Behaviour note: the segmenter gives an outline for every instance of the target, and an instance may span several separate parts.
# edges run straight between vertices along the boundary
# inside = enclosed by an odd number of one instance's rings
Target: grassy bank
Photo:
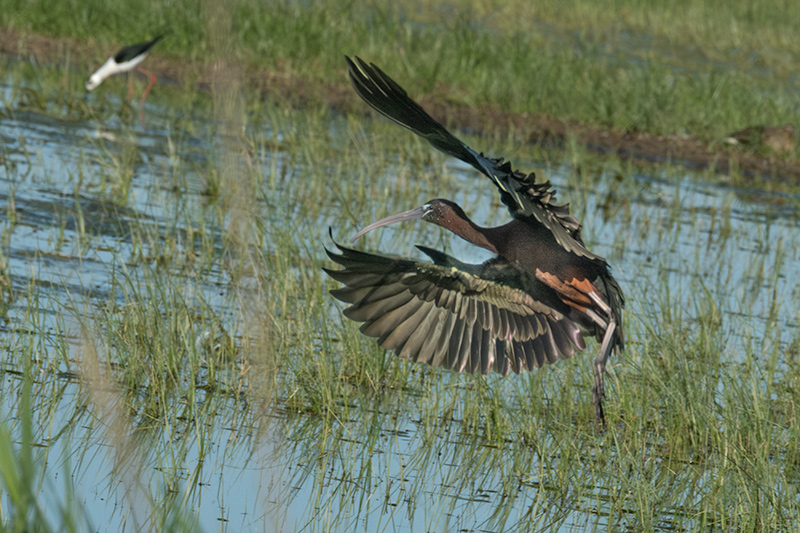
[[[481,223],[498,223],[507,218],[488,182],[459,168],[399,127],[353,113],[343,117],[314,104],[299,112],[271,100],[246,103],[234,80],[199,103],[172,86],[159,95],[169,101],[169,114],[151,110],[148,129],[137,129],[137,117],[120,115],[110,99],[86,116],[52,107],[15,109],[16,92],[4,111],[32,127],[25,153],[10,141],[3,147],[7,214],[2,223],[4,255],[16,261],[8,271],[18,297],[8,303],[10,323],[1,339],[7,388],[1,402],[9,432],[0,432],[6,459],[0,466],[12,514],[3,516],[6,526],[79,530],[123,524],[154,530],[220,528],[326,531],[478,528],[495,531],[596,530],[794,529],[800,519],[797,489],[798,387],[797,287],[792,282],[800,250],[789,207],[755,202],[739,190],[703,190],[680,169],[669,167],[647,177],[625,162],[598,158],[573,145],[565,153],[538,148],[521,154],[519,138],[466,138],[475,146],[511,156],[522,169],[548,164],[562,200],[571,202],[592,247],[610,258],[629,298],[626,352],[610,362],[607,433],[596,432],[591,405],[591,353],[528,374],[509,378],[460,376],[396,360],[358,332],[326,290],[335,285],[322,274],[328,225],[341,241],[366,222],[440,196],[458,201]],[[470,261],[469,249],[426,224],[409,224],[368,235],[359,248],[414,254],[413,244],[437,245]],[[29,77],[33,66],[17,64],[12,74],[19,86],[37,78],[45,95],[59,92],[60,77]],[[36,142],[38,131],[59,131],[69,117],[80,134]],[[32,253],[23,237],[29,225],[45,237]],[[112,136],[97,137],[95,122],[115,124]],[[74,504],[96,489],[105,504]],[[106,505],[125,509],[125,519],[102,514]],[[243,512],[235,486],[255,502]],[[209,498],[219,497],[218,513],[208,518]],[[31,272],[17,262],[41,256]],[[45,267],[52,261],[60,266],[52,279]],[[55,491],[53,479],[66,480],[64,492]],[[48,144],[65,146],[48,156]]]
[[[523,148],[526,139],[514,136],[465,136],[470,144],[554,179],[561,201],[570,202],[592,249],[609,258],[628,298],[625,353],[610,362],[606,433],[596,431],[590,399],[592,352],[522,376],[461,376],[399,361],[359,333],[327,291],[336,285],[323,275],[329,225],[341,242],[367,222],[441,196],[459,202],[479,224],[499,224],[508,217],[487,180],[461,169],[401,128],[357,113],[331,113],[321,98],[298,110],[245,84],[250,67],[307,78],[320,91],[333,79],[345,86],[341,54],[356,52],[378,63],[410,89],[447,95],[453,105],[495,105],[536,112],[540,99],[564,113],[623,127],[679,128],[686,121],[713,135],[715,117],[756,116],[760,107],[791,116],[767,81],[746,83],[747,71],[709,66],[705,74],[614,52],[625,32],[646,31],[650,9],[677,26],[678,13],[631,3],[619,18],[582,3],[565,15],[547,3],[492,18],[483,6],[443,13],[425,4],[406,8],[356,4],[335,7],[241,4],[230,14],[186,8],[183,15],[108,4],[12,4],[2,21],[18,29],[73,35],[75,48],[95,39],[94,60],[103,59],[105,47],[141,38],[130,20],[174,28],[159,54],[196,60],[234,49],[237,59],[208,91],[166,84],[149,100],[146,128],[113,85],[85,100],[81,88],[87,64],[76,69],[8,62],[9,85],[3,105],[1,257],[3,290],[0,452],[3,526],[41,530],[189,529],[317,531],[468,530],[512,531],[611,530],[796,530],[800,521],[797,405],[800,400],[797,198],[704,184],[707,178],[669,165],[647,174],[628,162],[594,156],[580,146]],[[721,4],[713,20],[686,23],[687,34],[655,28],[651,34],[684,47],[706,42],[702,55],[764,44],[765,68],[777,70],[782,22],[767,35],[769,7],[747,19]],[[359,249],[415,255],[414,243],[439,247],[472,262],[474,250],[421,222],[388,228],[358,242]],[[739,41],[725,41],[726,19],[748,28]],[[546,23],[538,34],[515,23],[529,16]]]
[[[123,5],[97,0],[82,2],[10,2],[0,15],[0,25],[18,31],[71,37],[77,52],[77,63],[86,72],[121,44],[136,42],[168,29],[170,34],[155,54],[201,65],[220,59],[238,64],[247,72],[269,71],[279,78],[303,79],[311,99],[331,85],[346,85],[341,56],[355,53],[384,67],[418,94],[432,93],[446,97],[453,106],[486,106],[516,113],[535,113],[623,130],[719,140],[732,131],[754,124],[798,124],[796,64],[800,61],[800,46],[795,38],[800,7],[791,2],[752,5],[748,2],[680,2],[667,5],[639,1],[591,3],[586,1],[488,4],[459,1],[440,7],[434,3],[334,2],[266,2],[232,1],[222,5],[215,2],[129,3]],[[223,48],[211,28],[221,18],[229,22]],[[198,70],[188,69],[181,72],[182,81],[191,80]]]

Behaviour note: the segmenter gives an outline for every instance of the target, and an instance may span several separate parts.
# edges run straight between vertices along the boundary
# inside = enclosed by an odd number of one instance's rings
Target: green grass
[[[210,499],[252,472],[265,472],[253,488],[259,527],[293,530],[389,530],[413,518],[415,530],[482,529],[495,531],[588,530],[794,530],[800,522],[797,407],[800,347],[798,289],[785,278],[795,274],[800,243],[786,225],[798,211],[752,201],[737,190],[694,194],[683,169],[668,166],[656,172],[591,154],[571,143],[565,151],[529,150],[515,134],[465,138],[478,149],[509,156],[524,170],[544,161],[563,168],[559,194],[582,220],[590,247],[611,259],[628,295],[627,350],[609,365],[606,433],[596,431],[591,404],[590,352],[522,377],[460,376],[397,360],[360,334],[326,290],[336,285],[323,275],[329,224],[341,242],[366,222],[437,197],[454,198],[482,223],[508,217],[485,179],[458,176],[445,158],[401,128],[357,114],[337,115],[315,101],[300,110],[238,90],[237,79],[207,95],[169,86],[153,97],[172,113],[164,118],[165,146],[141,148],[136,115],[103,92],[84,107],[64,105],[81,85],[81,77],[56,67],[19,65],[9,69],[15,84],[2,112],[13,116],[48,117],[54,124],[121,121],[113,141],[93,136],[75,141],[62,157],[78,164],[65,178],[32,141],[17,153],[10,140],[2,149],[8,194],[0,238],[3,258],[16,258],[31,219],[24,195],[58,191],[63,199],[43,215],[41,262],[63,260],[64,276],[52,286],[41,272],[2,271],[17,289],[5,297],[11,321],[0,340],[3,383],[0,475],[3,483],[3,527],[82,530],[91,510],[64,498],[63,514],[45,519],[36,498],[50,493],[45,477],[59,468],[49,449],[63,449],[77,485],[95,483],[108,501],[131,515],[124,524],[154,530],[193,530]],[[364,249],[411,254],[416,242],[458,250],[458,244],[421,222],[370,235],[357,245]],[[477,64],[475,79],[458,81],[511,107],[520,92],[491,82],[477,45],[472,55],[442,54],[442,72]],[[375,46],[376,59],[409,88],[436,64],[395,63]],[[657,70],[651,79],[619,73],[630,85],[629,103],[646,103],[663,83]],[[75,278],[100,267],[107,298],[73,291]],[[240,529],[242,517],[227,516],[223,501],[219,524],[200,523],[204,529]],[[326,47],[314,79],[342,65]],[[109,463],[97,480],[85,481],[96,455]],[[343,15],[320,11],[343,36]],[[313,64],[298,60],[287,68],[309,75]],[[587,106],[589,91],[577,89],[575,107]],[[734,297],[733,313],[720,310]],[[65,474],[68,496],[76,490]]]
[[[76,51],[70,54],[69,63],[87,72],[119,45],[142,40],[168,28],[171,35],[153,52],[178,62],[189,58],[205,66],[218,57],[238,61],[246,70],[272,72],[302,89],[305,98],[324,99],[328,86],[347,84],[341,56],[357,54],[381,66],[415,94],[435,94],[459,106],[490,106],[517,113],[536,113],[628,131],[645,131],[665,135],[688,135],[710,141],[719,140],[732,131],[752,124],[797,124],[794,69],[800,53],[796,38],[800,7],[789,1],[754,6],[751,2],[682,2],[665,5],[644,1],[606,2],[512,2],[499,7],[478,2],[459,1],[444,7],[422,1],[402,5],[382,2],[312,2],[308,3],[231,1],[223,6],[215,2],[193,2],[128,4],[94,0],[44,5],[40,2],[8,2],[0,16],[0,27],[75,38]],[[182,71],[182,82],[190,82],[205,69],[201,65]],[[89,58],[81,51],[85,42],[94,44]],[[211,29],[224,24],[223,31]]]

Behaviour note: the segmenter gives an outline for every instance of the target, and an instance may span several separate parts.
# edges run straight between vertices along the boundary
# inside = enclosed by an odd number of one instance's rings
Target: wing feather
[[[328,251],[329,258],[344,268],[339,270],[324,269],[332,278],[346,285],[330,292],[348,305],[344,311],[345,316],[362,324],[360,329],[365,335],[377,338],[380,345],[402,357],[435,366],[441,366],[461,372],[488,373],[493,370],[503,374],[528,370],[571,356],[577,348],[584,346],[583,332],[568,316],[538,300],[535,295],[505,284],[506,271],[501,279],[492,279],[484,265],[463,265],[462,269],[419,261],[357,251],[337,244],[340,253]],[[470,272],[481,272],[482,277]]]
[[[451,133],[408,96],[405,90],[374,64],[368,64],[359,58],[346,58],[352,83],[359,96],[381,114],[425,139],[436,148],[469,164],[489,178],[500,191],[501,199],[515,218],[527,219],[532,218],[550,231],[560,245],[568,251],[595,261],[605,264],[605,259],[587,250],[580,234],[581,226],[577,219],[570,214],[568,205],[556,204],[555,192],[548,181],[537,183],[535,173],[525,174],[513,169],[510,163],[500,158],[490,158],[472,149]]]

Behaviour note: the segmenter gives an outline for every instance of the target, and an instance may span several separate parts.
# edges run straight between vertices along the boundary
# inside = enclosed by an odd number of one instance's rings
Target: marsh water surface
[[[230,137],[231,126],[203,115],[181,116],[149,102],[145,126],[115,118],[71,120],[40,110],[14,108],[15,95],[7,78],[0,130],[1,273],[4,277],[0,413],[20,445],[32,444],[37,458],[40,502],[58,528],[61,509],[74,507],[88,529],[113,530],[197,521],[205,530],[422,531],[573,530],[643,528],[642,502],[621,470],[590,465],[612,462],[617,451],[610,440],[564,442],[560,420],[536,419],[529,405],[571,401],[576,406],[569,417],[590,433],[590,352],[530,375],[470,377],[418,367],[386,355],[342,318],[338,304],[324,292],[336,284],[320,274],[332,236],[343,243],[360,225],[440,196],[455,200],[481,225],[499,224],[508,217],[490,183],[460,163],[430,154],[432,150],[379,122],[272,108],[247,116],[247,127]],[[616,405],[619,391],[632,385],[657,337],[668,337],[677,323],[690,350],[700,328],[711,328],[721,366],[761,365],[776,374],[790,373],[797,353],[800,318],[800,195],[772,193],[671,167],[642,167],[582,162],[583,153],[561,152],[557,160],[519,145],[509,156],[517,167],[547,176],[581,221],[590,247],[608,258],[627,296],[628,353],[611,361],[609,408],[620,429],[637,414]],[[656,530],[684,529],[694,524],[721,464],[686,462],[679,472],[657,437],[651,437],[652,455],[630,478],[673,478],[651,505],[660,505]],[[355,246],[375,251],[415,254],[413,243],[440,247],[468,262],[486,256],[437,228],[418,223],[375,231]],[[24,374],[32,376],[33,443],[20,443],[21,393]],[[155,375],[130,375],[127,354],[147,352],[163,356]],[[273,385],[266,389],[253,354],[261,350],[278,362]],[[226,197],[240,170],[254,194],[243,204]],[[372,366],[342,374],[342,354],[355,352]],[[723,404],[730,373],[708,380],[712,398]],[[244,210],[251,236],[242,247],[230,236]],[[471,145],[500,156],[493,139],[471,139]],[[182,512],[155,513],[165,502]],[[122,458],[119,450],[132,442],[134,451]],[[111,428],[122,410],[123,430]],[[103,397],[119,411],[105,411]],[[394,376],[369,383],[374,374]],[[265,322],[270,332],[253,331]]]

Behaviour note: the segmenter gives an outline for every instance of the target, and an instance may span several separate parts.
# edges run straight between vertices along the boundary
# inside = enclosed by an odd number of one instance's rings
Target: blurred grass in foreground
[[[626,352],[610,364],[607,433],[596,433],[591,407],[590,353],[523,376],[459,376],[396,360],[342,317],[322,271],[329,224],[340,241],[366,222],[440,196],[460,202],[481,223],[507,218],[488,182],[462,172],[422,142],[385,121],[336,114],[314,101],[301,111],[249,93],[241,78],[252,57],[221,67],[210,96],[175,88],[164,90],[163,145],[143,147],[124,105],[102,94],[84,108],[76,97],[80,77],[43,66],[17,66],[4,114],[48,114],[72,125],[117,123],[112,141],[100,136],[78,139],[59,155],[79,167],[65,178],[31,146],[23,158],[2,145],[7,214],[0,223],[2,258],[16,258],[16,236],[32,219],[13,197],[58,191],[68,209],[55,209],[40,218],[49,248],[37,252],[79,273],[95,257],[107,273],[102,300],[67,274],[56,282],[4,271],[16,288],[3,294],[9,324],[0,338],[3,383],[0,468],[4,527],[43,530],[103,528],[74,495],[89,484],[126,518],[111,521],[160,531],[195,528],[212,492],[219,495],[251,471],[263,472],[254,522],[266,529],[329,531],[392,529],[413,520],[415,530],[482,528],[495,531],[590,530],[795,530],[800,522],[797,406],[800,396],[799,290],[791,284],[800,252],[797,233],[786,229],[798,212],[752,202],[741,189],[716,190],[712,200],[692,191],[684,169],[665,166],[647,177],[633,164],[595,156],[571,144],[565,152],[525,147],[524,138],[466,138],[486,152],[509,155],[524,170],[544,163],[557,170],[559,195],[586,224],[586,240],[617,267],[628,298]],[[411,22],[397,23],[419,45],[422,61],[393,61],[402,51],[368,46],[363,54],[421,93],[437,61],[478,96],[511,106],[530,91],[506,87],[486,70],[493,57],[480,55],[468,35],[458,52],[443,52],[446,38]],[[370,235],[359,247],[409,254],[415,242],[455,249],[459,244],[420,223]],[[318,81],[343,70],[338,43],[296,44],[290,71]],[[297,26],[340,33],[358,4],[339,14],[312,3]],[[633,79],[630,100],[646,106],[662,82]],[[205,34],[221,51],[226,24],[239,24],[219,13]],[[225,515],[237,502],[220,502],[220,524],[198,524],[235,530],[246,519]],[[578,61],[543,81],[581,79]],[[63,475],[64,496],[49,497],[47,477]],[[288,55],[292,35],[276,31],[274,38]],[[623,110],[611,85],[605,101]],[[587,91],[573,107],[592,106]],[[366,35],[355,19],[350,38]],[[64,459],[47,455],[60,446]],[[59,256],[66,241],[73,255]],[[177,20],[177,53],[183,41]]]

